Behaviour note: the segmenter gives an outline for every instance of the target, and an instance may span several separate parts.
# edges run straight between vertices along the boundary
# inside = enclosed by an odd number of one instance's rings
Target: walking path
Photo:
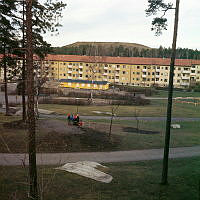
[[[81,115],[81,119],[91,120],[95,120],[102,119],[108,120],[112,117],[108,116],[85,116]],[[162,121],[166,120],[166,117],[137,117],[138,120],[151,121]],[[62,119],[66,119],[66,115],[51,114],[51,115],[40,114],[40,117],[43,118],[47,118]],[[180,117],[176,117],[171,119],[173,120],[171,121],[200,121],[200,118],[194,118]],[[136,117],[126,116],[128,117],[123,116],[125,117],[117,117],[117,116],[113,118],[116,120],[136,120]]]
[[[102,163],[117,162],[137,161],[150,160],[158,160],[162,159],[163,155],[163,149],[150,149],[148,150],[137,150],[127,151],[105,152],[96,152],[74,153],[41,153],[37,154],[37,165],[59,165],[70,162],[85,161],[93,161]],[[26,154],[14,154],[0,153],[0,165],[7,166],[13,166],[17,165],[28,164],[28,155]],[[189,147],[171,148],[170,151],[170,158],[180,158],[187,157],[200,156],[200,146],[195,146],[193,147]]]

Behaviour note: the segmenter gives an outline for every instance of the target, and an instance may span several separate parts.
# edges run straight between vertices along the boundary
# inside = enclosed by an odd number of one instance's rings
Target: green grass
[[[162,162],[160,161],[153,161],[133,162],[104,164],[110,168],[107,172],[113,176],[113,180],[110,184],[106,184],[94,181],[87,178],[62,171],[56,170],[49,166],[45,167],[39,167],[39,181],[41,184],[42,176],[44,185],[48,184],[43,194],[43,199],[48,200],[125,200],[183,200],[197,200],[199,196],[200,166],[200,158],[194,158],[174,159],[169,161],[169,185],[165,186],[160,185]],[[27,199],[27,193],[28,189],[27,184],[27,169],[24,169],[18,166],[19,167],[0,167],[0,199],[4,200],[17,199],[23,200]]]
[[[125,132],[123,128],[132,127],[136,128],[136,120],[119,121],[121,120],[114,120],[113,124],[112,135],[120,137],[120,143],[118,146],[118,150],[144,149],[158,148],[162,148],[164,146],[165,128],[165,121],[149,121],[139,120],[139,129],[145,130],[158,131],[161,133],[159,134],[140,134],[136,132]],[[181,125],[181,129],[171,129],[171,140],[170,147],[176,147],[191,146],[200,145],[200,123],[193,121],[191,122],[174,122]],[[108,132],[109,128],[109,120],[91,120],[98,124],[97,128],[102,127]]]
[[[118,116],[135,116],[135,113],[137,113],[137,116],[149,117],[153,117],[166,116],[167,104],[167,100],[151,100],[151,104],[150,105],[142,106],[121,106],[117,109],[116,114]],[[200,117],[200,105],[196,106],[192,105],[193,104],[178,103],[174,102],[173,107],[173,117]],[[89,115],[94,116],[96,115],[103,116],[101,115],[108,116],[110,115],[105,114],[106,112],[110,112],[111,114],[112,106],[78,106],[78,111],[80,115]],[[66,105],[50,104],[43,104],[39,105],[40,108],[50,110],[60,114],[75,113],[77,112],[77,106]],[[100,114],[98,114],[94,113],[93,111],[99,111],[104,112]]]
[[[37,152],[76,152],[105,151],[129,150],[144,149],[161,148],[164,146],[165,128],[165,121],[151,121],[139,120],[139,130],[154,131],[160,132],[157,134],[141,134],[134,130],[126,130],[129,129],[137,128],[136,120],[114,120],[112,130],[112,140],[109,140],[107,136],[109,131],[109,120],[91,120],[87,121],[84,121],[84,126],[90,128],[85,130],[84,134],[72,134],[68,135],[64,133],[56,132],[56,126],[55,131],[49,132],[45,132],[45,129],[38,131],[36,135],[37,147]],[[27,151],[27,131],[23,129],[6,128],[0,123],[0,152],[22,153]],[[200,123],[197,121],[189,121],[185,122],[175,122],[181,124],[181,129],[171,129],[171,141],[170,146],[174,147],[193,146],[200,145]],[[60,124],[61,126],[65,125],[66,120]],[[57,126],[59,126],[59,121],[55,121]],[[50,123],[54,123],[53,119]]]
[[[192,92],[178,91],[174,91],[173,93],[173,97],[200,97],[200,92]],[[152,96],[155,97],[168,97],[168,91],[161,90],[157,90],[158,93]]]

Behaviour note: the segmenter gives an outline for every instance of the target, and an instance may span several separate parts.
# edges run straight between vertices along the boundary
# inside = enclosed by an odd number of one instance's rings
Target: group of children
[[[71,114],[67,114],[68,125],[71,125],[82,126],[83,124],[82,120],[81,122],[79,116],[78,114],[75,115]]]

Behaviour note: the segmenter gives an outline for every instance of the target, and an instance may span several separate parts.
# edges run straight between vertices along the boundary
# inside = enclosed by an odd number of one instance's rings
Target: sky
[[[157,48],[161,45],[164,47],[171,47],[172,42],[174,17],[174,10],[169,11],[166,15],[168,19],[168,30],[163,32],[162,36],[155,36],[155,32],[151,31],[151,22],[154,16],[150,17],[146,17],[145,10],[148,4],[148,0],[63,0],[63,2],[67,3],[67,6],[63,12],[63,17],[60,21],[62,26],[59,30],[59,35],[52,35],[48,34],[44,36],[47,42],[48,42],[54,46],[62,46],[79,41],[100,42],[125,42],[142,44],[153,48]],[[180,0],[180,6],[179,25],[178,32],[177,47],[197,49],[200,50],[200,0]],[[169,1],[175,4],[175,0]],[[168,0],[164,2],[169,2]]]

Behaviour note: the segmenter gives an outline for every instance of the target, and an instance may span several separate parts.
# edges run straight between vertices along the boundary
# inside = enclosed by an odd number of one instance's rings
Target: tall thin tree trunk
[[[27,83],[27,89],[28,97],[27,101],[28,107],[27,113],[28,115],[28,120],[29,146],[29,174],[30,194],[30,199],[34,199],[34,200],[38,199],[37,178],[36,154],[35,131],[35,123],[34,102],[34,81],[33,60],[33,50],[32,29],[32,0],[26,0],[26,17],[27,27],[26,31],[27,45]]]
[[[26,101],[25,97],[26,83],[25,85],[26,81],[25,70],[26,69],[25,64],[25,51],[23,54],[23,58],[22,73],[22,95],[21,93],[22,97],[22,111],[23,109],[22,116],[24,122],[25,122],[27,117],[26,114]],[[22,31],[23,37],[22,46],[23,50],[25,46],[25,24],[24,26],[25,20],[25,9],[24,0],[23,1],[23,22]]]
[[[176,45],[178,28],[178,24],[179,6],[180,0],[176,0],[176,8],[175,12],[174,29],[173,38],[172,51],[170,67],[169,88],[168,95],[168,100],[167,115],[166,128],[165,141],[164,154],[163,163],[162,178],[161,182],[164,186],[165,185],[168,183],[168,166],[169,152],[170,136],[171,120],[172,106],[173,88],[173,82],[174,70],[176,51]]]
[[[7,66],[5,58],[6,57],[5,46],[4,47],[4,87],[5,101],[6,115],[9,115],[9,109],[8,98],[7,83]]]

